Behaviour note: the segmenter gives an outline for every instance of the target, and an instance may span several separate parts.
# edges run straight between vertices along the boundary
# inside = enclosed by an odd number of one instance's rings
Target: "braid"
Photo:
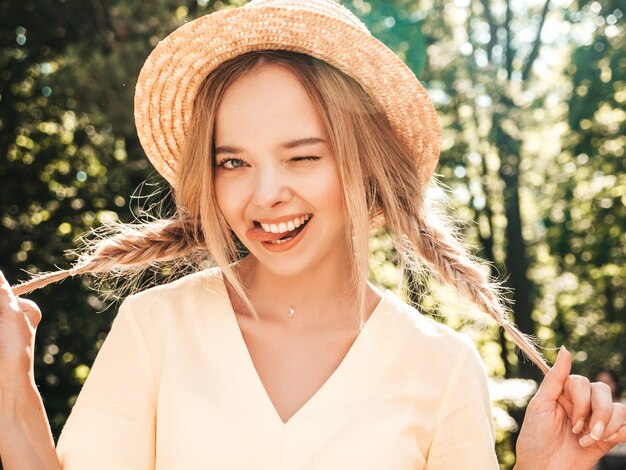
[[[466,298],[478,306],[508,332],[515,343],[544,373],[550,369],[532,339],[521,333],[508,318],[507,311],[497,285],[491,282],[487,273],[483,271],[481,264],[469,254],[452,229],[444,224],[445,217],[440,217],[427,205],[424,187],[417,176],[413,154],[394,138],[392,130],[384,123],[378,123],[377,129],[386,135],[384,142],[368,142],[377,151],[371,154],[363,152],[368,170],[366,185],[367,197],[372,218],[381,215],[397,248],[401,263],[413,272],[419,272],[423,261],[441,281],[455,288]]]
[[[87,247],[72,268],[51,273],[41,274],[12,288],[15,295],[21,295],[74,275],[80,275],[90,273],[106,273],[121,268],[144,268],[155,263],[175,260],[190,257],[195,253],[203,250],[204,240],[198,227],[181,217],[138,224],[119,224],[113,228],[118,232],[111,236],[101,236],[94,241],[86,243]],[[110,227],[107,232],[111,231]]]
[[[506,330],[517,345],[545,374],[549,367],[531,338],[519,331],[509,319],[498,291],[497,286],[490,282],[487,275],[476,261],[474,261],[456,238],[449,230],[442,229],[428,220],[434,218],[434,214],[430,214],[428,218],[419,213],[409,228],[407,236],[420,258],[433,268],[442,281],[456,288],[460,293],[478,306],[489,315],[501,326]],[[400,250],[406,253],[406,249]]]

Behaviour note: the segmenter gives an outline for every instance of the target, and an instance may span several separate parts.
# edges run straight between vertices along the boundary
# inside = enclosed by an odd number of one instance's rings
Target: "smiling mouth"
[[[290,231],[286,233],[282,237],[277,240],[268,241],[269,243],[276,244],[281,244],[286,242],[297,236],[304,228],[308,223],[310,219],[310,216],[309,218],[305,220],[303,224],[293,230]]]
[[[299,234],[309,222],[313,215],[307,215],[303,223],[292,230],[288,230],[284,232],[275,233],[270,231],[265,230],[261,223],[254,221],[254,227],[250,229],[246,232],[246,236],[250,239],[262,242],[268,242],[274,244],[280,244],[290,240]]]

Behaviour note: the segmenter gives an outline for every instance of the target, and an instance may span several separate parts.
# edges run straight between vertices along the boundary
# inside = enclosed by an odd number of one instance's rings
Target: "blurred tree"
[[[565,70],[565,77],[571,84],[564,93],[562,150],[555,165],[549,168],[545,184],[552,197],[550,206],[544,206],[542,221],[550,254],[554,258],[555,276],[551,283],[544,284],[542,295],[545,307],[553,312],[554,320],[550,326],[554,332],[555,344],[567,341],[576,352],[579,370],[590,376],[603,367],[617,371],[624,386],[624,357],[626,353],[626,336],[624,327],[626,319],[624,283],[626,274],[626,162],[624,155],[626,144],[626,38],[621,24],[623,3],[616,0],[583,4],[583,10],[570,12],[571,24],[591,32],[581,37]]]
[[[429,59],[421,75],[438,109],[443,128],[443,150],[439,171],[446,189],[432,192],[431,197],[452,200],[458,215],[470,223],[466,227],[467,239],[479,244],[481,255],[492,264],[492,276],[504,278],[511,292],[515,322],[527,333],[537,334],[542,345],[553,349],[564,343],[575,352],[575,368],[589,376],[602,364],[624,376],[624,298],[623,289],[625,241],[624,194],[624,54],[623,6],[614,1],[575,3],[568,1],[536,1],[525,3],[492,0],[416,1],[391,2],[405,8],[425,37]],[[500,361],[495,361],[493,345],[484,331],[474,335],[492,372],[510,377],[538,377],[538,371],[513,353],[512,345],[500,335]],[[427,311],[433,308],[448,314],[444,321],[458,328],[468,328],[450,312],[467,310],[467,305],[442,304],[428,295],[413,299]],[[508,435],[499,440],[499,455],[504,467],[512,465],[514,442]],[[519,423],[522,419],[524,407],[504,405]],[[394,278],[383,268],[381,279]]]
[[[144,156],[134,130],[132,106],[134,85],[141,65],[158,40],[191,17],[223,6],[223,2],[119,1],[113,2],[62,0],[25,0],[0,3],[0,149],[6,157],[0,167],[0,218],[3,234],[0,238],[2,269],[13,282],[24,277],[23,270],[33,273],[66,267],[73,256],[64,252],[73,247],[72,240],[94,226],[120,218],[129,222],[151,199],[144,188],[142,195],[149,201],[133,199],[133,192],[148,176],[151,183],[160,181]],[[105,305],[85,284],[73,279],[31,295],[45,313],[37,340],[36,377],[50,417],[53,433],[57,436],[110,324],[116,308],[103,311]]]
[[[536,334],[532,317],[536,295],[528,276],[529,258],[523,232],[522,208],[520,198],[520,175],[524,156],[522,152],[524,128],[528,121],[520,99],[536,77],[531,73],[542,46],[541,36],[549,9],[549,1],[525,7],[507,2],[483,1],[470,3],[441,4],[443,28],[430,22],[424,27],[431,31],[433,54],[438,57],[430,70],[433,79],[438,85],[442,111],[450,122],[453,133],[442,159],[467,187],[472,219],[479,222],[476,235],[482,246],[482,254],[492,265],[492,274],[497,276],[497,266],[507,274],[507,286],[511,288],[513,317],[521,330],[529,334]],[[501,357],[505,375],[511,375],[511,368],[515,365],[515,376],[538,378],[538,370],[520,357],[515,361],[510,358],[510,346],[501,338]],[[443,54],[446,47],[461,53],[455,57]],[[496,239],[500,227],[503,231],[500,241]],[[502,252],[496,253],[497,245]]]
[[[525,332],[536,333],[542,345],[553,348],[564,342],[575,352],[576,368],[588,375],[603,364],[624,377],[626,177],[624,170],[626,79],[623,6],[616,0],[573,3],[569,0],[514,2],[507,0],[346,0],[379,39],[398,52],[426,85],[439,111],[445,138],[439,174],[447,189],[431,189],[428,197],[449,199],[464,222],[468,241],[479,246],[479,254],[492,263],[492,275],[507,277],[516,321]],[[91,227],[118,218],[128,221],[160,195],[137,200],[132,194],[146,177],[157,186],[162,181],[149,167],[135,133],[132,118],[133,89],[139,69],[153,46],[172,29],[199,15],[245,1],[173,0],[141,1],[13,0],[0,4],[0,149],[5,157],[0,165],[0,265],[12,282],[24,277],[20,271],[39,272],[68,265],[73,239]],[[36,373],[56,437],[109,327],[115,308],[108,309],[84,282],[72,279],[32,295],[45,312],[38,336]],[[467,326],[468,306],[435,284],[412,280],[418,291],[410,299],[426,312],[448,314],[437,318],[471,335],[477,342],[492,375],[536,377],[536,370],[517,356],[509,342],[500,335],[500,348],[492,341],[498,329]],[[512,397],[507,382],[497,384],[500,398],[495,409],[498,426],[498,453],[504,469],[512,466],[514,442],[510,437],[521,417],[531,387],[527,381],[513,382],[525,390],[522,397]],[[372,277],[390,288],[400,281],[392,247],[381,231],[372,243]]]

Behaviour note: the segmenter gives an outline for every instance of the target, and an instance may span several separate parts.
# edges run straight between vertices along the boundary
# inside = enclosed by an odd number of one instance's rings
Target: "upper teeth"
[[[268,224],[260,223],[264,231],[274,233],[283,233],[291,231],[300,226],[306,221],[310,219],[311,215],[308,214],[303,216],[295,218],[292,220],[286,222],[282,222],[278,224]]]

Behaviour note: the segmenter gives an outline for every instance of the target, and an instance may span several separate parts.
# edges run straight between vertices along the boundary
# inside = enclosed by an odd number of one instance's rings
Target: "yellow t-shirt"
[[[494,431],[484,367],[470,339],[418,313],[388,290],[335,372],[298,412],[284,424],[272,404],[256,372],[235,317],[220,270],[213,268],[131,296],[123,303],[59,439],[57,449],[63,468],[81,470],[152,469],[305,470],[390,469],[397,470],[440,469],[489,470],[498,468],[494,447]]]

